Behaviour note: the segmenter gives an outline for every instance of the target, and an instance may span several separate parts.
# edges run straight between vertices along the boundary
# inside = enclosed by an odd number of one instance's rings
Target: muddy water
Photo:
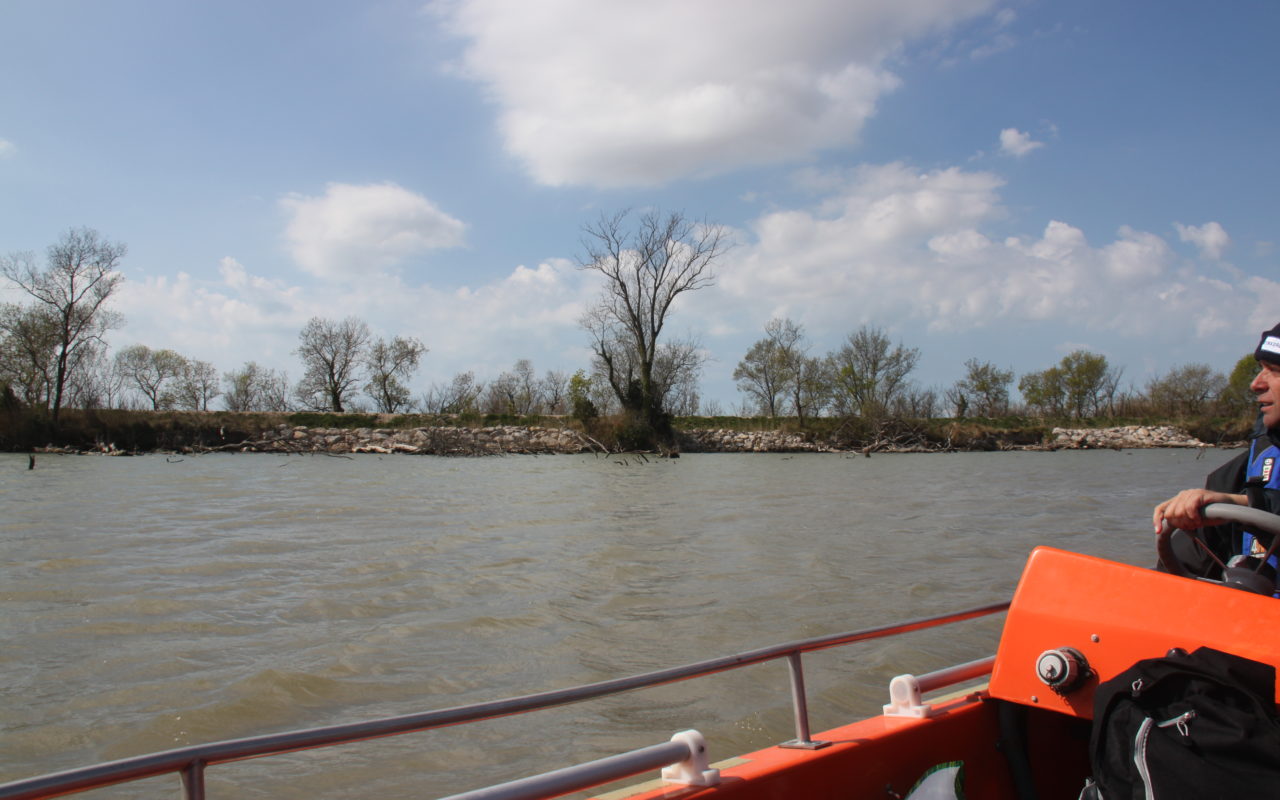
[[[844,457],[837,455],[701,455],[651,462],[578,456],[465,459],[361,456],[41,457],[31,472],[23,455],[0,458],[0,781],[183,745],[478,702],[642,672],[773,644],[1006,599],[1030,547],[1044,543],[1134,563],[1149,564],[1148,509],[1175,489],[1195,485],[1230,453],[1167,450]],[[786,667],[776,663],[553,711],[369,743],[214,767],[208,774],[211,798],[432,797],[662,741],[675,731],[695,726],[709,737],[713,760],[792,737]],[[815,731],[879,707],[894,673],[929,670],[993,652],[999,618],[812,655],[805,662]],[[86,796],[175,797],[176,777]]]

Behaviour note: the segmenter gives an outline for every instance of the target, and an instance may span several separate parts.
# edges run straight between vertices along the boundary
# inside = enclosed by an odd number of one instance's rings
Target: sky
[[[578,322],[601,288],[595,273],[581,269],[583,227],[622,210],[673,212],[725,227],[734,246],[717,262],[715,286],[682,296],[667,330],[697,339],[708,357],[701,394],[729,413],[743,403],[731,373],[773,316],[803,324],[814,356],[828,353],[864,324],[920,351],[916,384],[944,390],[974,357],[1021,375],[1049,367],[1077,348],[1103,354],[1134,389],[1178,366],[1203,361],[1226,373],[1280,318],[1280,88],[1280,5],[1270,0],[1054,0],[507,0],[225,1],[113,0],[4,0],[0,16],[0,253],[41,252],[70,228],[85,226],[129,247],[114,307],[126,317],[109,344],[169,348],[228,372],[252,360],[299,378],[298,333],[310,318],[361,317],[378,337],[415,336],[429,348],[412,386],[418,394],[466,370],[486,381],[528,358],[538,372],[589,368],[588,338]]]

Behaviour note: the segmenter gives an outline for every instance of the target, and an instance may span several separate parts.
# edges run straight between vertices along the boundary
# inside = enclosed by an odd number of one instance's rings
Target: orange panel
[[[1205,645],[1276,665],[1280,663],[1280,601],[1236,590],[1049,548],[1033,551],[1010,608],[990,685],[990,696],[1030,706],[1026,742],[1037,791],[1044,800],[1075,799],[1089,768],[1086,749],[1095,686],[1142,658],[1161,656],[1174,646],[1190,651]],[[636,800],[762,800],[891,797],[887,789],[902,795],[925,770],[944,761],[965,762],[967,796],[1003,800],[1014,795],[1008,764],[996,745],[1000,735],[994,703],[970,697],[942,705],[942,715],[925,721],[874,717],[814,736],[834,744],[817,752],[769,748],[746,755],[723,768],[721,785],[705,789],[669,786],[610,793],[610,799],[627,796]],[[1067,696],[1057,695],[1038,679],[1034,667],[1042,651],[1070,646],[1084,654],[1096,675]]]
[[[1177,646],[1190,652],[1203,645],[1275,665],[1280,664],[1280,603],[1276,599],[1078,554],[1042,547],[1033,551],[1017,589],[1005,625],[990,685],[991,696],[1091,719],[1093,696],[1098,680],[1105,680],[1144,658],[1160,656]],[[1038,679],[1034,666],[1042,651],[1068,646],[1083,653],[1097,676],[1066,696],[1056,694]]]

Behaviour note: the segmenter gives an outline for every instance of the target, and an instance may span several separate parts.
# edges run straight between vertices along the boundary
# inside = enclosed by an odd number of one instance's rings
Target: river
[[[405,456],[150,455],[141,457],[41,456],[29,472],[25,454],[0,457],[0,782],[181,745],[455,706],[619,677],[769,645],[1008,599],[1030,548],[1043,543],[1135,564],[1151,564],[1150,508],[1231,457],[1227,451],[1147,450],[876,455],[690,454],[677,460],[574,456],[463,459]],[[793,737],[786,664],[776,663],[505,720],[214,767],[207,773],[211,798],[433,797],[663,741],[675,731],[695,727],[707,735],[713,761]],[[878,710],[894,673],[927,671],[994,652],[1001,616],[960,626],[808,655],[805,665],[814,731]],[[168,777],[84,797],[174,797],[177,778]]]

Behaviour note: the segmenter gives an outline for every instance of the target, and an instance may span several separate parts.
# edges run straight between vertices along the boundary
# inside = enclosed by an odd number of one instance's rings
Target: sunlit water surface
[[[1041,543],[1143,565],[1150,563],[1149,509],[1177,489],[1194,486],[1230,453],[1155,450],[846,457],[838,455],[690,455],[670,461],[573,456],[454,459],[430,457],[223,455],[127,458],[40,456],[30,472],[25,454],[0,457],[0,781],[190,744],[441,708],[619,677],[770,645],[1008,599],[1029,549]],[[213,798],[433,797],[664,741],[675,731],[695,727],[708,736],[713,761],[793,737],[786,666],[777,662],[702,679],[504,720],[210,768],[209,793]],[[1001,617],[813,654],[804,661],[815,731],[878,710],[896,673],[922,672],[993,653]],[[85,797],[175,797],[176,778],[169,777]]]

